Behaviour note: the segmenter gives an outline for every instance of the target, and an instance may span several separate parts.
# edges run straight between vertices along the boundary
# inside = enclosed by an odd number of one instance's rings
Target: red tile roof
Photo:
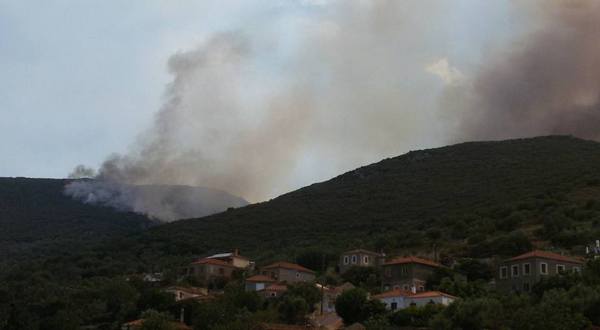
[[[513,261],[526,259],[533,258],[541,258],[573,263],[583,264],[585,261],[575,258],[566,256],[551,252],[539,250],[535,250],[512,258],[508,260]]]
[[[434,267],[441,267],[442,265],[438,263],[431,260],[421,258],[413,256],[409,256],[407,257],[403,257],[395,258],[383,264],[385,266],[389,265],[402,264],[409,264],[413,263],[426,265]]]
[[[275,282],[275,280],[267,276],[263,275],[255,275],[246,279],[246,282],[255,282],[259,283],[266,282]]]
[[[413,298],[429,298],[443,296],[455,299],[457,299],[457,297],[443,292],[437,291],[426,291],[424,292],[419,292],[410,296]]]
[[[398,289],[394,289],[394,290],[387,291],[377,295],[373,295],[372,298],[375,299],[380,299],[394,297],[402,296],[405,297],[412,296],[413,294],[412,292],[405,290]]]
[[[300,265],[288,262],[283,261],[281,262],[277,262],[267,266],[263,267],[263,269],[269,269],[278,268],[294,270],[304,272],[310,273],[314,274],[315,272],[311,270]]]
[[[236,267],[224,261],[217,259],[205,258],[200,260],[199,260],[192,263],[193,264],[209,264],[221,266],[225,266],[234,268]]]

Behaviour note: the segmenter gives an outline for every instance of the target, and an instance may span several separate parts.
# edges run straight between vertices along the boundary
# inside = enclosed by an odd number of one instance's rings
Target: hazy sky
[[[250,31],[267,26],[274,31],[293,34],[295,19],[320,15],[332,9],[332,0],[291,0],[251,1],[247,0],[161,1],[52,1],[0,0],[0,151],[0,176],[65,177],[73,167],[81,163],[96,167],[112,152],[125,152],[138,134],[151,124],[153,115],[161,106],[165,86],[172,78],[166,70],[168,57],[176,53],[194,49],[216,32],[232,30]],[[421,63],[424,77],[428,75],[438,80],[440,92],[447,79],[467,74],[477,66],[481,56],[488,49],[514,33],[519,27],[507,1],[455,0],[438,0],[439,5],[447,8],[444,17],[450,24],[441,25],[448,31],[442,31],[439,51]],[[257,69],[267,72],[274,59],[267,58]],[[323,178],[318,175],[312,181],[309,173],[293,185],[298,185]],[[434,138],[421,140],[424,147],[435,145],[441,141]],[[283,49],[294,50],[294,39],[289,39]],[[416,11],[414,15],[420,15],[427,21],[428,13]],[[411,145],[420,147],[418,140]]]

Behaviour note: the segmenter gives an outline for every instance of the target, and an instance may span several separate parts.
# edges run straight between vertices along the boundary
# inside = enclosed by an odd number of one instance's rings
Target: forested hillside
[[[475,142],[428,150],[416,151],[351,171],[325,182],[314,184],[264,203],[252,205],[200,219],[186,220],[152,229],[138,239],[139,248],[160,250],[175,254],[200,253],[238,247],[253,256],[267,259],[279,254],[293,255],[295,251],[310,247],[319,247],[333,251],[360,246],[391,252],[399,249],[426,250],[434,240],[445,244],[448,253],[460,255],[490,256],[494,254],[510,255],[529,249],[531,243],[581,249],[581,245],[600,235],[600,144],[563,135],[497,142]]]
[[[50,256],[62,253],[82,244],[89,244],[103,239],[116,237],[137,232],[150,226],[154,223],[144,216],[126,212],[118,212],[110,208],[94,206],[76,201],[64,194],[64,186],[72,180],[17,178],[0,178],[0,258],[11,261],[20,257],[34,255],[38,257]]]
[[[471,299],[446,310],[448,322],[474,324],[473,329],[481,328],[499,308],[504,308],[502,320],[492,319],[503,327],[516,310],[529,308],[523,319],[536,315],[554,315],[553,301],[576,302],[571,296],[590,290],[600,276],[600,267],[590,267],[590,274],[571,282],[543,284],[532,300],[496,298],[485,282],[493,272],[489,260],[518,254],[534,247],[583,254],[585,244],[600,238],[600,143],[562,136],[553,136],[496,142],[476,142],[413,152],[354,170],[322,183],[317,183],[266,202],[235,209],[204,218],[184,220],[140,230],[150,223],[143,217],[85,205],[64,197],[61,192],[64,180],[2,179],[0,200],[2,227],[0,233],[1,243],[11,247],[8,267],[0,267],[0,324],[14,325],[12,329],[77,329],[79,325],[98,325],[102,329],[118,329],[121,322],[139,317],[142,311],[152,308],[177,314],[180,310],[151,285],[125,279],[144,272],[164,272],[163,286],[175,284],[184,267],[196,256],[238,248],[259,264],[284,258],[314,269],[326,280],[325,268],[335,265],[337,254],[344,249],[361,247],[397,254],[414,253],[425,255],[436,249],[447,266],[458,261],[452,271],[460,275],[463,270],[469,280],[474,266],[478,282],[468,283],[454,279],[454,273],[446,274],[439,286],[450,293]],[[575,317],[585,325],[590,320],[597,324],[594,309],[600,298],[600,293],[581,305],[586,306],[585,317],[575,312],[579,305],[572,303],[556,317],[560,319]],[[557,297],[542,298],[545,289],[556,290]],[[247,316],[246,304],[233,309]],[[220,310],[206,312],[210,315],[220,314]],[[21,258],[15,259],[15,246]],[[538,307],[547,312],[539,314]]]

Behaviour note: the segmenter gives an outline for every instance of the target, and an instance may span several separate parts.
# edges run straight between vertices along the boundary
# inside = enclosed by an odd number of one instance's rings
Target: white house
[[[372,299],[377,299],[384,303],[388,309],[392,310],[403,309],[412,306],[424,306],[428,304],[440,304],[446,306],[455,301],[457,297],[438,291],[429,291],[414,293],[410,291],[397,289],[389,291],[376,295],[372,296]]]

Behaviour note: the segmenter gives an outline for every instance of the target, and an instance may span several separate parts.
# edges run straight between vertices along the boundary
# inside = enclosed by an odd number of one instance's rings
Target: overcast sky
[[[81,163],[96,167],[111,153],[125,151],[139,133],[151,123],[153,114],[160,108],[165,85],[172,79],[166,70],[166,62],[171,54],[195,48],[215,32],[231,30],[252,30],[255,23],[263,25],[271,20],[276,23],[273,29],[282,29],[281,17],[312,16],[329,9],[327,0],[250,1],[246,0],[186,1],[50,1],[0,0],[0,147],[0,176],[65,177],[74,166]],[[464,63],[451,63],[468,73],[467,63],[477,58],[487,43],[509,34],[506,1],[453,0],[456,5],[447,15],[456,21],[454,34],[458,40],[452,50]],[[443,61],[423,69],[435,75],[447,70]],[[460,42],[461,35],[470,35],[469,43]],[[453,55],[440,53],[440,60]]]

